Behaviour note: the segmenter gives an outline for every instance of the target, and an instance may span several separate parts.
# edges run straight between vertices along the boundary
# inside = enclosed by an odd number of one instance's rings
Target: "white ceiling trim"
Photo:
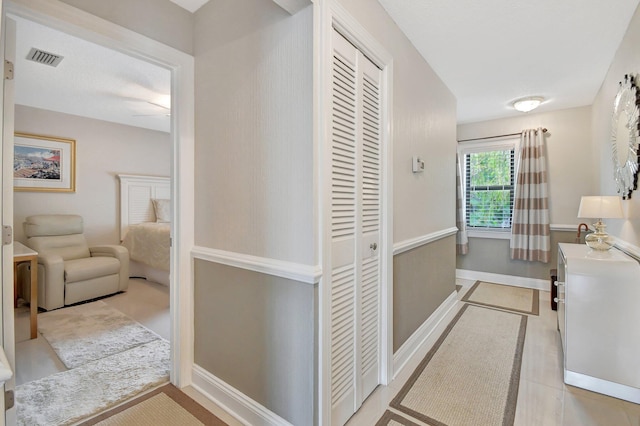
[[[307,6],[311,4],[311,0],[273,0],[275,3],[285,10],[291,15],[294,15],[301,10]]]
[[[209,1],[207,0],[169,0],[172,2],[187,10],[192,13],[194,13],[201,7]]]

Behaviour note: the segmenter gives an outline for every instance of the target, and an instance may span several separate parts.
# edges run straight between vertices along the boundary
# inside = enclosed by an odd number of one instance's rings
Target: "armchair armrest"
[[[124,256],[128,259],[129,255],[128,250],[124,246],[116,245],[101,245],[89,247],[89,250],[92,257],[102,256],[117,257],[120,261],[120,257]]]
[[[39,254],[38,257],[38,304],[47,310],[56,309],[64,306],[64,293],[65,289],[64,276],[64,260],[60,255],[54,254]]]
[[[126,247],[115,245],[102,245],[98,246],[88,247],[92,257],[106,256],[107,257],[113,257],[119,260],[121,266],[120,273],[119,291],[124,291],[128,289],[129,275],[129,253]]]

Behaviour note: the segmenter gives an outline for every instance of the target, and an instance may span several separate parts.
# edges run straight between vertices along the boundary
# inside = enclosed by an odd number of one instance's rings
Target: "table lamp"
[[[595,228],[595,232],[587,235],[585,238],[585,243],[594,250],[605,251],[610,249],[614,244],[613,239],[603,230],[607,227],[602,221],[603,218],[624,218],[623,213],[621,199],[619,196],[582,196],[578,214],[578,218],[598,218],[597,222],[593,224]]]

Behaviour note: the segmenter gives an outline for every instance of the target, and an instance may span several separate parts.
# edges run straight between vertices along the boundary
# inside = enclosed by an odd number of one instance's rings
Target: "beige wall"
[[[577,224],[581,222],[577,217],[581,195],[594,195],[594,188],[597,183],[598,175],[593,172],[594,161],[591,150],[591,106],[576,108],[544,113],[529,113],[516,117],[461,125],[457,127],[457,140],[521,132],[523,129],[543,127],[549,129],[546,138],[550,219],[552,224]]]
[[[143,35],[189,54],[193,54],[193,37],[194,15],[188,11],[167,0],[122,0],[118,1],[110,0],[60,0],[63,2]],[[21,0],[15,1],[19,4]]]
[[[611,133],[611,118],[613,110],[613,102],[618,89],[618,83],[628,74],[635,76],[637,83],[640,78],[640,56],[637,49],[640,44],[640,8],[634,14],[627,31],[617,51],[607,74],[593,104],[592,115],[593,128],[592,151],[596,159],[597,166],[595,172],[599,178],[594,189],[594,195],[617,195],[616,188],[613,176],[613,163],[609,141]],[[626,220],[618,219],[603,220],[607,225],[607,232],[637,247],[640,246],[640,192],[634,192],[631,199],[623,202],[626,212]]]
[[[170,175],[170,163],[171,141],[168,133],[144,129],[17,105],[15,117],[15,131],[20,132],[76,139],[76,193],[14,192],[14,219],[15,239],[24,242],[23,221],[26,216],[37,214],[78,214],[83,216],[86,236],[90,244],[119,244],[119,182],[116,175],[121,173],[166,176]]]
[[[546,140],[550,221],[552,225],[575,225],[577,232],[577,225],[585,220],[577,218],[581,195],[593,195],[598,176],[593,170],[595,161],[591,149],[591,106],[576,108],[544,113],[528,113],[518,117],[466,124],[457,126],[459,140],[520,132],[524,129],[543,127],[548,129]],[[555,265],[556,237],[565,233],[557,234],[553,232],[552,237],[552,255],[549,263],[514,261],[510,259],[509,240],[504,240],[481,238],[470,238],[468,255],[457,255],[457,268],[461,269],[542,279],[548,279],[548,270]],[[572,238],[563,237],[562,242],[574,242],[575,233]]]

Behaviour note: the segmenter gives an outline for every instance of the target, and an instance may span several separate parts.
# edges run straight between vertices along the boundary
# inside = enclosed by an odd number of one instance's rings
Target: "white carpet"
[[[68,425],[116,405],[144,391],[168,381],[170,368],[169,343],[161,338],[137,347],[96,361],[92,361],[80,367],[20,385],[16,389],[16,400],[18,425],[30,426],[43,425]]]
[[[110,408],[146,390],[168,382],[170,369],[170,346],[168,342],[122,313],[100,301],[39,314],[39,330],[69,370],[16,386],[16,401],[18,425],[68,425]]]
[[[158,335],[102,301],[98,301],[56,310],[38,315],[38,330],[49,343],[67,368],[74,368],[91,361],[103,358],[160,338]]]

